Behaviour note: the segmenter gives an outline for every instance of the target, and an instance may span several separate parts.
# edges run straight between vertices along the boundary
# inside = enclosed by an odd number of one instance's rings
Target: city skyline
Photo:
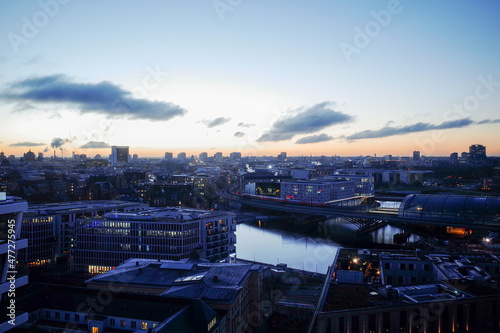
[[[108,156],[112,146],[130,146],[130,153],[145,157],[163,157],[166,151],[191,155],[239,152],[244,156],[274,156],[285,150],[289,156],[306,155],[347,156],[378,155],[411,156],[415,150],[426,156],[447,156],[454,152],[468,152],[470,144],[486,145],[488,157],[500,155],[498,142],[500,91],[500,42],[496,36],[500,26],[498,1],[486,1],[479,4],[463,1],[430,2],[384,1],[357,3],[321,1],[315,4],[254,1],[195,1],[188,4],[171,1],[141,3],[130,1],[115,2],[43,0],[30,3],[5,1],[0,16],[0,111],[3,127],[0,137],[0,151],[20,157],[29,150],[68,157],[73,153]]]

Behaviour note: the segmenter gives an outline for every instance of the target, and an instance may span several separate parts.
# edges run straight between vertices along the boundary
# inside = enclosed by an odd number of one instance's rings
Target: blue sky
[[[290,155],[410,155],[413,150],[420,150],[425,155],[446,155],[467,150],[470,144],[479,143],[486,145],[488,154],[500,154],[498,142],[500,95],[500,3],[496,1],[323,1],[203,0],[181,1],[2,1],[0,16],[0,110],[3,127],[0,137],[0,151],[18,155],[30,149],[34,151],[52,150],[56,138],[63,139],[62,149],[90,155],[109,153],[108,145],[128,145],[141,156],[161,156],[166,150],[191,154],[240,151],[245,155],[276,154],[285,150]]]

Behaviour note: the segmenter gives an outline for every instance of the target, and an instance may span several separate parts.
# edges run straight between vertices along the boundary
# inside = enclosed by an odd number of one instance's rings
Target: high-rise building
[[[127,146],[112,146],[111,149],[111,166],[113,167],[120,164],[128,163],[129,161],[129,147]]]
[[[207,152],[203,152],[199,154],[199,159],[202,161],[206,161],[208,159],[208,155]]]
[[[222,152],[218,152],[214,154],[214,157],[217,162],[221,162],[223,160],[223,156]]]
[[[276,157],[280,160],[285,161],[287,157],[287,153],[286,152],[282,152]]]
[[[172,159],[173,157],[173,153],[169,152],[165,152],[165,159]]]
[[[181,152],[177,154],[177,159],[186,159],[187,157],[186,153],[185,152]]]
[[[230,159],[241,159],[241,152],[233,152],[231,153],[230,154]]]
[[[413,151],[413,158],[415,161],[419,161],[421,156],[420,155],[420,151]]]
[[[28,206],[27,202],[15,197],[7,197],[5,192],[0,192],[0,253],[2,273],[0,279],[0,291],[1,299],[0,306],[2,307],[4,315],[0,320],[0,332],[5,332],[13,328],[26,322],[29,316],[28,313],[20,313],[16,311],[16,300],[15,295],[16,289],[28,284],[28,276],[23,276],[16,270],[16,264],[18,251],[27,247],[28,243],[27,239],[22,239],[21,229],[23,212],[27,210]]]
[[[138,160],[138,154],[133,154],[133,160]]]
[[[469,148],[469,158],[474,161],[485,160],[486,158],[486,147],[482,145],[476,144],[475,145],[471,145]]]
[[[500,195],[500,167],[495,167],[493,170],[493,183],[492,187],[493,191],[495,194]]]

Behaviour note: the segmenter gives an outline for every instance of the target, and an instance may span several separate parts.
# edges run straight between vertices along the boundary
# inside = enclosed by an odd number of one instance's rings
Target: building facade
[[[7,197],[5,192],[0,192],[0,262],[2,270],[0,278],[0,291],[1,299],[0,304],[2,311],[5,315],[0,319],[0,332],[5,332],[27,321],[28,319],[28,313],[20,311],[16,305],[16,289],[28,284],[28,276],[17,272],[16,264],[18,251],[28,246],[28,240],[23,237],[21,228],[23,212],[27,210],[28,206],[27,202],[15,197]]]
[[[131,257],[150,259],[176,260],[194,257],[200,257],[213,261],[225,259],[235,250],[235,233],[236,228],[233,213],[169,207],[171,208],[154,209],[133,213],[107,213],[98,218],[78,219],[76,223],[76,240],[75,245],[71,252],[72,260],[72,269],[77,272],[93,274],[109,271]]]

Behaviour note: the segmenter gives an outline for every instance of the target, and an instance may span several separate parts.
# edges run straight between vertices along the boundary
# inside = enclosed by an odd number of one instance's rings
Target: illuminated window
[[[92,333],[99,333],[99,328],[97,327],[92,327]]]
[[[147,326],[148,326],[147,322],[142,322],[142,330],[147,330]]]

